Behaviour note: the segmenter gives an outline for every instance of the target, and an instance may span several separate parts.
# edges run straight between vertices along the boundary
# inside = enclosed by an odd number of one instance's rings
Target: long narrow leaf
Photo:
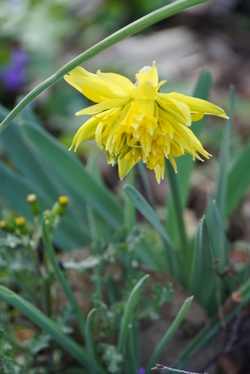
[[[155,212],[138,190],[134,188],[135,187],[129,185],[125,185],[124,190],[126,194],[133,203],[134,205],[141,213],[152,225],[162,236],[171,249],[175,250],[175,249],[165,229],[162,225],[158,217]]]
[[[175,276],[182,282],[185,276],[183,267],[180,264],[180,260],[179,255],[176,249],[173,245],[165,229],[161,223],[158,217],[152,208],[140,193],[140,192],[133,187],[128,185],[124,187],[125,194],[130,198],[134,205],[141,213],[152,225],[160,234],[164,240],[166,244],[166,252],[167,268],[171,273],[171,274]]]
[[[174,366],[178,366],[179,369],[184,368],[186,363],[193,359],[195,353],[203,349],[205,345],[206,345],[218,334],[221,329],[221,322],[216,315],[216,317],[212,318],[208,327],[201,330],[191,342],[188,346],[179,356]],[[236,316],[240,309],[244,307],[249,302],[250,298],[250,279],[237,290],[238,295],[243,299],[238,306],[229,314],[224,318],[224,323],[229,323],[235,315]]]
[[[235,92],[233,87],[231,87],[230,92],[230,108],[229,119],[226,123],[223,140],[220,151],[219,164],[219,174],[217,179],[216,188],[215,198],[221,217],[224,218],[225,214],[225,208],[227,191],[228,177],[228,169],[230,161],[230,145],[231,131],[233,115],[234,107],[234,96]]]
[[[98,368],[97,370],[98,366],[100,372],[100,369],[102,374],[106,374],[106,372],[102,367],[101,369],[99,365],[96,361],[95,355],[94,352],[94,347],[93,336],[91,331],[91,327],[92,317],[96,310],[97,309],[92,309],[89,313],[86,320],[85,331],[86,348],[89,361],[89,373],[94,374],[98,374]]]
[[[27,194],[34,193],[38,196],[39,203],[42,209],[48,209],[52,206],[50,203],[40,190],[30,181],[20,175],[16,174],[6,167],[4,164],[0,163],[0,194],[7,200],[11,207],[15,208],[21,215],[23,215],[29,219],[32,219],[28,205],[26,201]],[[90,242],[90,236],[83,224],[76,225],[70,217],[65,216],[60,223],[58,230],[53,239],[60,248],[67,249],[74,248],[86,244]]]
[[[146,370],[146,374],[148,374],[151,372],[151,368],[154,366],[163,350],[166,346],[166,345],[170,340],[180,325],[188,311],[191,305],[193,299],[192,295],[191,297],[187,298],[183,304],[180,310],[175,319],[161,340],[158,344],[147,365]]]
[[[208,313],[213,313],[215,310],[217,305],[216,300],[216,290],[215,288],[217,275],[215,271],[214,260],[210,243],[210,239],[208,230],[205,218],[203,218],[200,223],[197,232],[194,246],[192,267],[190,275],[189,284],[189,292],[193,294],[198,300],[202,306],[204,306]]]
[[[6,302],[11,305],[22,313],[34,323],[48,333],[58,344],[75,358],[83,367],[87,367],[88,363],[87,357],[81,347],[76,344],[73,340],[63,333],[61,331],[55,322],[54,322],[45,315],[38,309],[29,302],[24,299],[15,293],[5,287],[0,286],[0,298]]]
[[[60,185],[57,181],[56,178],[52,178],[49,172],[49,164],[45,165],[39,157],[32,150],[29,143],[24,140],[19,126],[17,121],[13,121],[12,125],[3,133],[0,139],[3,147],[17,169],[28,179],[36,186],[38,190],[42,191],[51,202],[57,198],[59,194],[63,194],[60,191]],[[0,118],[3,119],[7,115],[8,111],[1,106],[0,107]]]
[[[249,170],[250,150],[250,144],[247,145],[234,161],[229,171],[228,178],[228,186],[226,200],[226,209],[225,216],[228,217],[233,211],[242,198],[244,193],[250,185],[250,174]]]
[[[206,220],[210,237],[210,241],[214,259],[217,261],[217,265],[218,269],[222,272],[226,269],[224,268],[229,265],[229,248],[220,212],[215,201],[210,198],[212,197],[208,197],[208,206],[206,212]]]
[[[19,175],[14,173],[9,169],[2,163],[0,163],[0,192],[3,197],[10,203],[11,207],[13,207],[21,214],[27,217],[31,218],[30,210],[26,202],[26,198],[28,194],[32,193],[36,193],[40,201],[42,206],[45,206],[46,198],[42,195],[41,191],[37,190],[36,186],[31,182]]]
[[[170,186],[171,201],[173,202],[174,210],[174,215],[177,226],[178,236],[180,239],[180,244],[179,249],[183,259],[188,269],[190,267],[188,244],[184,223],[183,216],[183,209],[180,188],[178,181],[177,176],[172,167],[172,166],[168,160],[166,164],[169,186]],[[173,217],[168,217],[169,221]]]
[[[149,275],[144,275],[138,282],[133,289],[130,294],[127,302],[125,306],[124,312],[122,318],[118,342],[118,348],[120,352],[123,352],[128,332],[129,324],[131,320],[133,311],[134,309],[139,296],[142,290],[142,286],[147,279],[148,279]]]

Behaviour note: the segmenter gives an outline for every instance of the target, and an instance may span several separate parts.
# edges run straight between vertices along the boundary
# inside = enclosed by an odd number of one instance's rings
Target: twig
[[[166,374],[170,372],[182,374],[208,374],[206,373],[198,373],[187,371],[186,371],[175,369],[158,364],[156,364],[156,366],[151,369],[151,372],[155,374]]]

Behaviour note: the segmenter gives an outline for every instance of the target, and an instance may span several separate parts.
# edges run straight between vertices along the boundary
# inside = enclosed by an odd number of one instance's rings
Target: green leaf
[[[210,243],[210,239],[208,230],[205,218],[202,219],[199,225],[195,240],[193,255],[193,259],[192,268],[190,275],[189,282],[189,292],[195,296],[200,303],[209,313],[213,313],[216,309],[217,305],[216,298],[216,281],[217,275],[215,269],[214,263],[214,259]]]
[[[78,198],[93,207],[106,221],[108,225],[114,228],[118,228],[122,223],[122,209],[112,194],[87,171],[74,154],[68,151],[58,142],[55,139],[40,128],[36,128],[27,122],[24,122],[21,128],[24,135],[31,141],[37,152],[50,166],[52,168],[59,174],[66,186],[70,186],[72,190]]]
[[[171,241],[165,229],[162,225],[158,217],[152,208],[138,190],[132,186],[128,185],[124,185],[124,190],[126,194],[133,203],[134,205],[141,213],[152,225],[162,236],[171,249],[175,250]]]
[[[230,145],[231,131],[233,115],[234,107],[234,96],[235,92],[233,87],[231,87],[230,92],[230,108],[229,119],[226,123],[223,139],[220,150],[219,163],[219,174],[217,178],[215,198],[221,217],[224,218],[225,214],[225,208],[227,191],[228,183],[228,166],[230,162]]]
[[[37,190],[36,186],[31,182],[19,175],[14,173],[5,166],[4,164],[0,163],[0,178],[1,182],[0,185],[0,190],[1,194],[10,204],[14,208],[19,212],[30,219],[31,217],[30,211],[28,205],[26,201],[27,195],[30,193],[36,193],[38,197],[41,202],[41,204],[45,204],[46,199],[45,198],[40,191]]]
[[[32,219],[28,205],[26,201],[27,195],[34,192],[37,196],[42,209],[47,209],[51,207],[50,203],[40,190],[31,182],[27,179],[9,170],[5,165],[0,163],[0,193],[8,202],[13,208],[30,220]],[[62,219],[53,240],[61,249],[69,249],[79,247],[77,246],[86,244],[90,242],[90,237],[86,227],[84,227],[83,223],[78,226],[72,218],[65,215]]]
[[[24,140],[19,126],[17,121],[13,121],[12,125],[2,134],[0,140],[7,153],[11,159],[16,168],[36,186],[36,191],[39,190],[43,192],[43,193],[51,203],[58,197],[58,194],[62,194],[60,185],[55,178],[52,178],[52,173],[48,172],[50,171],[49,165],[44,164],[38,156],[32,149],[27,141]],[[0,118],[3,118],[7,115],[8,111],[0,106]]]
[[[219,209],[218,209],[216,201],[209,197],[208,198],[208,204],[206,214],[206,220],[210,237],[211,246],[213,253],[213,258],[219,260],[222,267],[222,269],[229,264],[228,251],[229,248],[222,220]]]
[[[166,270],[167,265],[166,261],[166,257],[163,251],[159,252],[159,251],[155,249],[154,244],[149,241],[147,237],[143,238],[142,237],[141,243],[139,243],[137,248],[136,251],[136,255],[140,260],[142,262],[151,269],[155,270],[162,271]]]
[[[249,159],[250,161],[250,144],[247,145],[234,161],[229,171],[228,176],[228,186],[226,200],[226,218],[230,215],[237,206],[242,198],[245,191],[246,191],[250,184]]]
[[[87,367],[88,361],[86,355],[80,346],[79,346],[70,338],[67,335],[63,334],[55,322],[54,322],[45,315],[38,309],[29,302],[10,290],[5,287],[0,286],[0,298],[21,312],[35,324],[48,333],[57,343],[77,360],[83,367]]]
[[[86,320],[85,330],[85,334],[86,348],[89,361],[89,373],[94,374],[98,374],[98,372],[101,372],[102,374],[106,374],[106,371],[102,368],[101,368],[96,359],[95,354],[94,344],[93,337],[91,329],[92,317],[96,310],[97,309],[92,309],[89,313]]]
[[[120,332],[119,331],[118,348],[119,352],[123,352],[125,345],[126,340],[128,333],[129,325],[131,321],[132,317],[132,314],[138,300],[140,294],[142,290],[142,286],[147,279],[148,279],[149,275],[145,275],[139,280],[131,292],[127,301],[122,318]]]
[[[140,193],[140,192],[133,187],[129,185],[125,185],[124,190],[126,194],[130,199],[134,205],[141,213],[152,225],[160,234],[164,240],[166,244],[166,250],[167,268],[171,273],[172,275],[176,275],[178,279],[182,279],[184,275],[184,270],[180,263],[179,255],[176,249],[173,245],[165,229],[161,223],[158,217],[152,208]]]
[[[151,371],[151,369],[155,364],[157,362],[160,355],[180,325],[188,311],[191,305],[194,296],[190,296],[192,297],[187,298],[183,304],[179,312],[171,325],[161,340],[158,344],[147,365],[146,370],[146,374],[149,374]]]
[[[193,359],[194,355],[210,342],[218,333],[222,330],[224,333],[224,328],[222,329],[221,319],[216,316],[210,320],[209,326],[202,329],[195,337],[187,347],[183,350],[179,356],[177,362],[173,365],[176,366],[180,369],[185,368],[188,363]],[[232,312],[225,316],[224,320],[224,324],[228,324],[242,309],[249,302],[250,298],[250,280],[247,280],[236,292],[242,297],[242,301],[236,306]]]
[[[190,264],[188,242],[186,234],[184,222],[183,217],[183,208],[181,200],[182,200],[181,196],[180,187],[178,180],[177,175],[174,171],[169,161],[166,161],[166,166],[169,184],[170,188],[170,192],[172,204],[174,208],[174,215],[176,223],[176,227],[178,232],[179,241],[180,243],[179,250],[188,270],[190,268]],[[171,220],[171,217],[168,216],[168,220]]]

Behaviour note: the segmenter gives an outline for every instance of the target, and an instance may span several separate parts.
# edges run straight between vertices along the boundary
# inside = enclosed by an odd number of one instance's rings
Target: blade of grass
[[[46,199],[41,192],[42,191],[37,190],[36,186],[31,182],[26,179],[20,175],[16,174],[9,169],[2,163],[0,163],[0,181],[1,179],[0,188],[0,193],[10,204],[13,207],[22,214],[30,219],[32,218],[28,205],[26,202],[27,195],[30,193],[34,193],[38,196],[41,206],[46,206]]]
[[[158,217],[152,208],[147,202],[143,196],[141,195],[139,191],[132,186],[128,185],[124,185],[124,190],[126,194],[133,203],[134,205],[141,213],[152,225],[162,236],[166,242],[172,250],[176,250],[175,249],[165,229],[162,225]]]
[[[225,232],[223,225],[221,216],[215,200],[208,196],[208,204],[206,212],[206,220],[208,228],[213,256],[217,263],[217,267],[220,272],[222,272],[226,269],[224,268],[229,265],[229,247]]]
[[[174,365],[181,369],[185,367],[189,361],[193,360],[196,353],[204,348],[219,332],[222,328],[220,319],[219,321],[217,317],[212,318],[208,327],[201,330],[188,346],[179,356],[177,360]],[[224,324],[229,323],[236,314],[249,302],[250,298],[250,280],[249,280],[241,286],[241,287],[235,292],[239,294],[242,300],[240,304],[236,306],[234,310],[229,314],[225,317]]]
[[[160,21],[186,9],[192,6],[207,2],[207,0],[179,0],[165,6],[152,12],[119,30],[114,33],[93,46],[63,66],[55,73],[41,83],[22,99],[18,105],[14,108],[0,125],[0,133],[5,129],[21,110],[27,106],[30,102],[47,88],[49,87],[73,69],[98,53],[121,40],[142,30]]]
[[[145,281],[148,279],[149,275],[145,275],[139,280],[131,292],[127,301],[122,318],[121,324],[118,341],[118,350],[122,353],[124,350],[130,322],[132,317],[132,314],[138,300],[140,294],[142,290],[142,287]]]
[[[183,260],[188,270],[190,267],[190,260],[188,254],[189,254],[188,249],[188,244],[183,218],[183,208],[181,200],[181,195],[178,180],[176,174],[169,161],[167,159],[165,163],[167,172],[169,185],[171,190],[171,199],[173,203],[174,209],[174,213],[178,231],[178,236],[180,240],[180,245],[179,249]]]
[[[185,271],[181,265],[178,253],[176,249],[173,245],[165,229],[161,223],[158,217],[152,208],[140,193],[140,192],[133,187],[128,185],[124,185],[124,190],[127,196],[130,198],[134,205],[141,213],[152,225],[160,234],[164,240],[166,244],[166,250],[165,252],[167,261],[166,262],[167,269],[171,272],[172,275],[176,276],[178,280],[183,280]]]
[[[139,331],[139,327],[136,323],[129,331],[129,336],[127,340],[127,350],[128,354],[127,358],[131,363],[131,367],[132,369],[129,374],[132,373],[136,373],[138,372],[139,364],[139,352],[138,341]]]
[[[133,203],[132,203],[130,199],[126,197],[124,203],[124,223],[128,230],[129,231],[130,231],[134,228],[136,221],[136,219],[135,214],[136,216],[135,207]],[[128,177],[128,183],[134,187],[135,181],[134,169],[132,169],[129,174]]]
[[[60,330],[56,323],[51,320],[38,309],[26,300],[21,297],[7,288],[0,285],[0,298],[21,312],[35,324],[48,333],[56,342],[76,359],[83,367],[87,367],[88,361],[85,353],[82,348]]]
[[[151,368],[154,366],[165,347],[175,333],[178,328],[183,320],[191,305],[194,296],[190,296],[192,297],[187,298],[183,304],[179,312],[171,325],[161,340],[158,344],[147,365],[146,370],[146,374],[148,374],[151,372]]]
[[[229,119],[226,123],[223,139],[220,150],[219,163],[219,173],[217,179],[216,187],[215,198],[221,217],[224,218],[225,214],[225,208],[227,192],[228,176],[228,166],[230,162],[230,145],[231,131],[232,123],[234,108],[234,103],[235,91],[233,86],[231,86],[230,91],[230,98],[229,109],[230,107]]]
[[[57,277],[60,282],[63,289],[71,305],[75,311],[78,323],[83,339],[85,339],[85,322],[84,317],[75,297],[69,284],[63,272],[59,266],[55,254],[54,249],[51,243],[48,230],[49,226],[47,223],[48,220],[44,217],[42,225],[42,236],[47,255]]]
[[[31,180],[34,185],[37,186],[37,190],[43,191],[44,194],[46,194],[47,200],[51,199],[51,202],[57,198],[60,193],[60,185],[55,178],[52,178],[49,172],[49,164],[45,165],[37,155],[33,151],[29,144],[24,140],[19,126],[17,121],[13,121],[12,126],[7,129],[2,135],[0,139],[5,150],[11,159],[15,166],[24,176]],[[3,119],[7,115],[8,111],[0,105],[0,118]]]
[[[193,255],[192,267],[189,280],[189,292],[195,296],[200,303],[206,310],[209,314],[213,314],[215,312],[217,305],[215,288],[217,275],[215,271],[214,260],[210,244],[210,238],[205,218],[202,219],[199,225],[195,240]]]
[[[250,144],[247,145],[234,161],[229,171],[228,176],[228,184],[226,200],[226,206],[225,217],[229,216],[237,206],[243,196],[244,192],[246,191],[250,184],[249,162],[250,158]]]
[[[91,330],[91,326],[93,314],[95,313],[96,309],[92,309],[88,314],[88,315],[86,319],[85,332],[85,336],[86,346],[89,368],[89,373],[94,374],[98,374],[100,371],[102,374],[106,374],[106,371],[102,368],[100,366],[96,361],[94,350],[94,346],[93,337]]]

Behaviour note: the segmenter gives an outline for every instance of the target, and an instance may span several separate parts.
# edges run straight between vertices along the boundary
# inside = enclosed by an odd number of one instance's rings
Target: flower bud
[[[54,205],[52,209],[52,211],[53,213],[61,216],[65,214],[66,208],[68,204],[69,200],[70,199],[66,196],[60,196],[58,199],[58,200]]]
[[[28,231],[27,229],[26,220],[23,216],[20,216],[15,218],[15,224],[19,231],[21,235],[26,235]]]
[[[26,200],[29,205],[31,213],[33,216],[37,216],[40,212],[40,208],[39,204],[37,200],[37,196],[34,194],[30,194],[28,195]]]
[[[11,223],[4,220],[1,220],[0,223],[0,229],[1,229],[9,233],[13,233],[15,229],[14,225]]]

